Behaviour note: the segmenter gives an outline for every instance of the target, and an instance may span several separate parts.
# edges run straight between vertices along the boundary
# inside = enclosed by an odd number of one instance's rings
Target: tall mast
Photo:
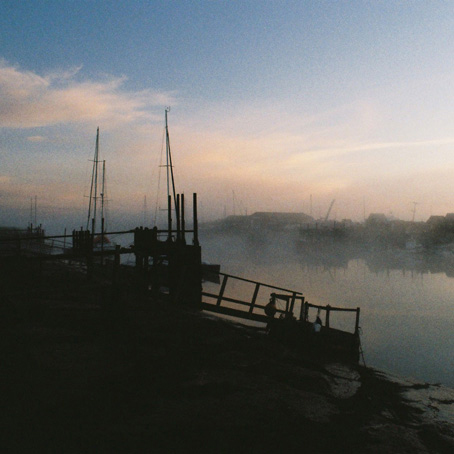
[[[103,163],[102,170],[102,191],[100,195],[101,199],[101,218],[102,226],[101,233],[103,239],[105,223],[104,222],[105,217],[104,216],[104,212],[105,192],[105,159],[101,162]]]
[[[165,124],[166,144],[166,162],[167,190],[167,198],[168,198],[170,194],[170,190],[169,183],[170,185],[169,172],[169,156],[170,144],[168,128],[168,112],[170,111],[170,107],[165,108]]]
[[[170,139],[168,129],[168,122],[167,115],[170,110],[170,106],[165,109],[165,119],[166,141],[166,156],[167,178],[167,196],[170,197],[170,181],[172,185],[172,190],[174,202],[174,206],[176,207],[176,194],[174,178],[172,161],[170,145]]]
[[[95,234],[96,222],[97,196],[98,184],[98,168],[99,142],[99,126],[97,129],[95,152],[93,163],[91,183],[89,201],[89,206],[87,224],[87,230],[89,229],[90,223],[90,218],[92,214],[94,216],[91,220],[92,234]]]

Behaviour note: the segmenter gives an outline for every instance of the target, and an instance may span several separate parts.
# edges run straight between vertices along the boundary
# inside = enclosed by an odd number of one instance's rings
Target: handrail
[[[294,304],[296,299],[300,300],[303,304],[304,298],[301,292],[283,288],[233,275],[219,272],[218,274],[223,276],[218,295],[211,293],[202,291],[202,295],[214,300],[214,303],[206,303],[202,302],[202,307],[206,310],[232,315],[237,317],[256,320],[266,322],[268,319],[265,313],[261,314],[253,311],[256,309],[264,311],[266,306],[257,302],[259,291],[261,286],[269,289],[282,291],[288,293],[288,295],[280,295],[287,299],[287,304],[285,310],[277,308],[276,312],[284,314],[293,313]],[[250,301],[245,301],[224,295],[229,278],[255,285]],[[222,306],[222,302],[233,303],[241,306],[245,306],[249,309],[241,310],[226,306]],[[276,295],[274,292],[270,295]]]
[[[260,285],[265,287],[283,291],[298,295],[302,295],[302,292],[298,292],[291,290],[283,288],[282,288],[257,281],[252,280],[220,272],[219,275],[225,276],[240,280],[242,281],[251,283],[256,284],[260,284]]]
[[[260,286],[286,292],[289,294],[287,295],[271,293],[271,300],[281,299],[287,302],[284,310],[276,308],[276,312],[287,314],[293,314],[294,306],[297,300],[301,302],[299,321],[308,321],[308,312],[309,308],[313,308],[326,311],[325,326],[330,328],[330,312],[356,312],[355,334],[359,334],[359,326],[360,308],[347,308],[331,306],[330,305],[324,306],[308,303],[305,299],[302,293],[287,289],[232,275],[225,273],[218,273],[224,277],[218,294],[215,294],[202,291],[202,295],[215,300],[215,304],[209,303],[202,303],[202,307],[206,310],[210,310],[242,318],[259,319],[266,322],[266,316],[261,314],[254,313],[254,309],[265,309],[266,305],[256,304]],[[252,297],[249,302],[230,297],[224,295],[227,284],[229,278],[249,283],[255,285]],[[248,311],[222,306],[222,302],[228,302],[249,307]]]
[[[310,307],[322,310],[337,311],[356,312],[360,309],[358,308],[349,308],[337,307],[328,305],[324,306],[312,304],[310,303],[306,303],[307,307]]]
[[[348,308],[334,307],[329,305],[323,306],[313,304],[306,302],[304,306],[304,315],[303,317],[306,322],[308,319],[308,311],[310,307],[315,308],[319,310],[326,310],[325,325],[326,327],[330,327],[330,315],[331,311],[344,312],[356,312],[355,330],[355,334],[359,334],[359,327],[360,309],[359,307],[355,308]]]
[[[38,236],[20,236],[4,238],[0,238],[0,242],[16,241],[33,240],[58,239],[56,238],[72,238],[73,236],[71,232],[70,234],[62,235]],[[113,235],[130,234],[135,232],[135,228],[131,230],[119,231],[108,232],[104,232],[103,235]],[[168,230],[157,230],[157,234],[164,233],[168,233]],[[195,230],[185,230],[186,233],[193,233]],[[100,232],[93,234],[96,236],[103,234]],[[172,233],[177,233],[177,230],[171,230]],[[78,230],[75,231],[78,232]]]

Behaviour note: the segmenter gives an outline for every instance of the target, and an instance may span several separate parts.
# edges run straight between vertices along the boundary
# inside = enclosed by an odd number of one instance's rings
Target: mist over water
[[[345,248],[325,248],[313,250],[297,248],[296,235],[290,232],[284,234],[270,233],[265,236],[222,234],[206,234],[201,232],[202,260],[212,263],[219,263],[223,272],[302,292],[307,301],[316,304],[361,308],[362,342],[367,365],[399,375],[433,383],[440,383],[454,388],[454,359],[452,355],[454,348],[454,279],[449,268],[441,266],[436,260],[432,263],[412,252],[404,251],[371,252],[361,257]],[[354,316],[349,313],[344,314],[332,313],[331,326],[354,331]],[[244,292],[244,299],[251,300],[250,289],[240,289],[236,292]]]

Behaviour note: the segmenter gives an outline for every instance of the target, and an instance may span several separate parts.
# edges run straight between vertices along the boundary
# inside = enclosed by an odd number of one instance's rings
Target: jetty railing
[[[317,305],[306,302],[304,304],[304,314],[302,318],[305,322],[309,320],[309,308],[314,308],[320,311],[325,311],[325,325],[328,329],[330,326],[330,316],[331,312],[355,312],[356,314],[355,329],[354,333],[358,335],[359,329],[360,309],[359,307],[355,308],[346,308],[330,306],[330,305],[325,306]]]
[[[325,312],[324,326],[330,329],[330,317],[333,312],[346,312],[355,313],[356,316],[354,334],[357,335],[359,331],[360,307],[354,308],[337,307],[329,305],[324,306],[308,303],[302,293],[292,290],[224,273],[219,273],[222,279],[218,293],[202,291],[202,309],[208,311],[245,319],[267,323],[270,319],[265,313],[265,308],[267,303],[273,301],[276,305],[276,316],[280,318],[283,317],[288,317],[296,319],[295,315],[299,314],[298,321],[309,322],[309,309],[312,308]],[[250,299],[246,299],[228,295],[226,291],[228,283],[237,283],[238,282],[247,283],[251,285],[250,294]],[[265,304],[259,301],[259,293],[261,289],[268,289],[273,290],[265,295],[267,299]],[[243,290],[242,295],[246,293]]]
[[[264,311],[270,297],[268,292],[266,296],[267,300],[265,304],[260,301],[259,294],[261,289],[272,289],[271,295],[274,295],[278,299],[285,301],[285,308],[277,307],[276,309],[277,313],[285,315],[293,313],[297,304],[300,303],[302,309],[304,303],[304,298],[301,292],[272,285],[224,273],[218,273],[222,277],[222,281],[220,285],[219,293],[213,293],[202,290],[202,309],[208,311],[266,323],[269,320]],[[241,282],[251,285],[251,296],[249,300],[240,299],[233,296],[227,296],[226,289],[229,282],[233,284]],[[284,292],[286,293],[277,295],[274,291]],[[245,309],[239,309],[233,306],[238,306]],[[301,308],[299,313],[302,314]]]

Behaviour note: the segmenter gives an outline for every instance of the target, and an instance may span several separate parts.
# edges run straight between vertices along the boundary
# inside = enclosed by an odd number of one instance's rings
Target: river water
[[[239,276],[293,290],[301,291],[309,303],[356,308],[361,307],[361,338],[366,364],[389,373],[429,383],[440,383],[454,389],[454,279],[448,267],[435,258],[428,259],[408,251],[371,252],[359,254],[344,248],[329,246],[314,248],[297,247],[296,238],[290,234],[279,234],[257,237],[234,235],[207,235],[201,234],[202,258],[205,262],[221,264],[221,272]],[[353,331],[355,322],[353,313],[331,313],[331,326]],[[231,291],[241,294],[247,300],[251,300],[251,290],[238,286]],[[211,291],[214,284],[203,284]]]

